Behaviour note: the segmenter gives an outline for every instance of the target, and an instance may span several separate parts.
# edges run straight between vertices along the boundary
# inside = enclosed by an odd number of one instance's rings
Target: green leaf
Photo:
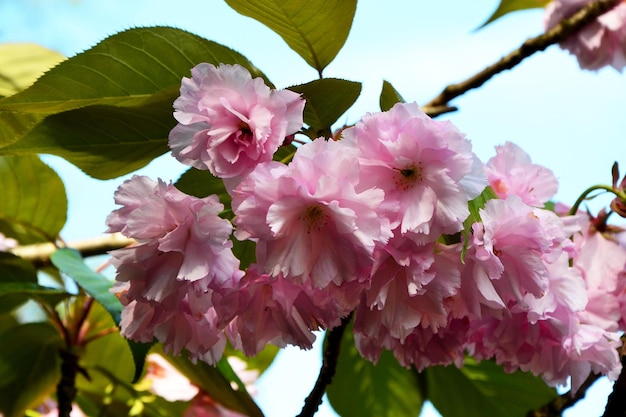
[[[233,253],[240,261],[240,269],[245,270],[252,264],[256,262],[256,242],[249,240],[240,241],[233,236],[231,239],[233,243],[233,247],[232,249]]]
[[[145,365],[145,360],[150,350],[154,344],[154,342],[146,343],[136,342],[131,340],[125,339],[131,351],[135,368],[135,372],[131,382],[135,383],[139,380],[143,372]]]
[[[53,306],[57,304],[61,301],[71,296],[71,294],[59,289],[39,285],[32,283],[0,283],[0,313],[11,303],[4,300],[18,300],[22,298],[42,300]]]
[[[244,57],[235,51],[182,30],[168,27],[134,28],[111,36],[92,48],[63,62],[48,72],[28,89],[0,101],[0,110],[53,114],[93,105],[141,106],[155,94],[172,87],[179,87],[183,76],[189,74],[191,68],[201,62],[239,64],[249,69],[254,76],[264,76]]]
[[[226,0],[227,4],[241,14],[255,19],[267,26],[283,38],[283,40],[311,66],[321,72],[335,57],[344,44],[348,36],[356,9],[357,0]]]
[[[361,83],[341,79],[329,78],[324,78],[300,85],[289,87],[290,90],[301,93],[306,100],[304,112],[304,122],[310,127],[313,132],[312,139],[321,136],[329,137],[331,125],[336,122],[341,115],[354,103],[360,94],[361,90]]]
[[[63,55],[39,45],[30,43],[8,43],[6,44],[0,44],[0,96],[10,96],[30,86],[38,77],[51,68],[65,59]]]
[[[181,191],[187,194],[202,198],[215,194],[219,197],[220,201],[225,207],[225,209],[230,209],[231,199],[224,186],[223,180],[214,176],[208,171],[196,169],[192,167],[180,176],[174,185]]]
[[[258,371],[260,375],[267,370],[274,360],[280,349],[276,345],[267,344],[263,350],[253,357],[247,357],[242,351],[232,348],[229,343],[224,354],[224,357],[230,357],[234,356],[240,359],[246,363],[246,369]]]
[[[5,313],[11,311],[25,302],[30,298],[29,295],[19,290],[19,286],[37,286],[37,275],[36,271],[31,264],[18,257],[8,253],[0,252],[0,313]]]
[[[10,328],[0,335],[0,339],[5,342],[0,344],[0,398],[0,412],[6,417],[22,417],[26,409],[40,402],[53,391],[60,377],[60,370],[59,349],[63,346],[63,342],[57,331],[49,323],[30,323]]]
[[[172,90],[152,99],[156,100],[143,106],[125,108],[109,106],[92,106],[52,115],[36,126],[18,142],[0,149],[0,154],[25,154],[40,153],[52,154],[62,157],[75,165],[91,176],[98,179],[111,179],[135,171],[169,150],[167,139],[169,131],[175,126],[171,106],[177,95],[176,91]]]
[[[70,249],[60,249],[51,254],[51,261],[57,268],[74,280],[81,287],[107,310],[113,319],[116,325],[119,325],[122,306],[117,297],[108,291],[112,285],[110,281],[104,276],[95,272],[83,262],[83,259],[77,251]]]
[[[414,417],[419,415],[424,401],[422,392],[419,387],[417,376],[414,372],[401,366],[389,351],[384,351],[376,366],[363,358],[359,353],[354,343],[351,325],[346,330],[342,341],[336,374],[327,391],[328,398],[333,408],[343,417],[366,417],[370,416],[383,417]]]
[[[297,149],[294,145],[290,144],[281,146],[273,156],[273,160],[281,163],[288,164],[293,158]]]
[[[463,247],[461,257],[461,261],[464,262],[465,257],[469,243],[469,239],[473,223],[481,222],[480,210],[484,208],[486,202],[491,199],[497,199],[498,197],[490,186],[487,186],[479,196],[468,202],[468,206],[470,214],[463,224],[464,226],[462,233],[464,237]]]
[[[263,414],[249,394],[244,390],[234,390],[231,386],[231,381],[224,376],[218,369],[200,361],[194,364],[185,356],[171,356],[164,354],[159,344],[155,346],[154,353],[159,353],[184,375],[194,384],[202,389],[217,402],[234,411],[240,412],[249,417],[263,417]]]
[[[406,102],[396,89],[388,81],[384,80],[382,89],[379,101],[381,111],[387,111],[393,107],[397,103],[404,103]]]
[[[487,20],[487,21],[480,26],[479,29],[484,27],[503,16],[509,13],[521,10],[533,8],[544,8],[552,0],[500,0],[500,4],[496,10]]]
[[[19,140],[35,126],[39,122],[43,119],[43,116],[35,114],[31,114],[14,112],[4,112],[0,111],[0,148],[15,142]]]
[[[0,156],[0,182],[2,189],[2,198],[0,198],[0,231],[7,236],[15,238],[22,244],[50,241],[54,240],[66,222],[67,202],[63,182],[53,170],[45,164],[38,157],[32,156]]]
[[[447,417],[481,417],[485,416],[498,417],[524,417],[528,411],[535,409],[553,399],[557,394],[553,388],[549,388],[542,380],[528,373],[524,373],[519,371],[511,374],[504,372],[502,368],[491,361],[484,361],[477,363],[469,357],[464,367],[460,369],[453,366],[443,367],[432,367],[425,370],[425,374],[428,386],[429,399],[441,414]]]

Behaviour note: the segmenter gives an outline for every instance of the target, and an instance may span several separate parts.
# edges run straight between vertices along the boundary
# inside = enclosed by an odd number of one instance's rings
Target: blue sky
[[[525,61],[515,69],[499,75],[479,89],[471,91],[453,102],[461,111],[442,117],[451,120],[471,139],[476,153],[485,162],[494,152],[493,147],[508,140],[519,144],[535,161],[551,168],[560,180],[559,200],[572,204],[582,190],[595,183],[610,183],[611,164],[617,159],[626,171],[626,116],[626,84],[622,75],[610,68],[595,72],[581,71],[573,57],[555,46]],[[510,15],[479,31],[474,31],[496,8],[498,0],[429,2],[363,0],[359,3],[352,31],[344,48],[323,74],[363,82],[363,94],[341,121],[354,122],[365,112],[378,110],[378,99],[383,79],[389,80],[407,100],[425,104],[446,85],[463,80],[518,46],[528,37],[542,31],[542,11],[534,10]],[[165,25],[180,27],[235,49],[244,54],[280,88],[316,79],[316,72],[305,64],[279,37],[257,22],[239,15],[220,0],[106,0],[0,0],[0,42],[36,42],[70,56],[88,48],[107,36],[134,26]],[[48,157],[47,161],[58,170],[66,182],[70,204],[68,225],[62,235],[67,240],[85,238],[103,233],[105,216],[114,208],[112,194],[123,179],[97,181],[87,178],[79,170],[58,158]],[[267,416],[293,416],[297,413],[317,374],[319,351],[305,352],[290,348],[279,360],[277,366],[259,382],[259,400]],[[610,384],[603,381],[593,389],[599,392],[568,413],[567,417],[600,415]],[[166,154],[141,171],[153,178],[174,179],[186,169]],[[334,415],[325,408],[317,415],[325,417]]]

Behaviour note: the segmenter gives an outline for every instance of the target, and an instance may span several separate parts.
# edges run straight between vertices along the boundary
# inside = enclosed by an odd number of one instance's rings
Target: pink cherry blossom
[[[519,146],[507,141],[503,146],[496,146],[496,156],[491,158],[485,166],[485,170],[489,184],[500,199],[505,199],[510,195],[517,195],[528,205],[541,207],[553,197],[558,188],[558,182],[552,171],[545,167],[532,163],[530,158]]]
[[[311,283],[314,288],[323,288],[332,283],[336,285],[355,280],[367,281],[373,262],[373,252],[377,242],[386,242],[391,236],[389,221],[378,213],[378,209],[385,195],[382,190],[374,188],[357,191],[356,187],[360,178],[359,164],[354,151],[339,142],[318,139],[299,148],[289,166],[276,163],[261,164],[234,190],[232,203],[237,229],[235,235],[240,239],[257,239],[257,261],[260,273],[267,273],[274,277],[282,276],[300,283]]]
[[[191,70],[192,78],[183,78],[179,97],[174,103],[175,117],[179,123],[170,133],[169,142],[173,155],[184,164],[208,170],[217,177],[224,178],[240,177],[248,173],[259,163],[269,161],[288,135],[294,134],[302,127],[304,102],[298,94],[288,90],[271,90],[261,78],[252,79],[251,74],[243,66],[221,64],[217,67],[207,63],[201,63]]]
[[[609,65],[621,72],[626,64],[626,3],[620,1],[617,6],[599,17],[593,22],[559,44],[577,57],[579,65],[583,69],[596,70]],[[557,25],[562,19],[570,17],[581,8],[592,2],[592,0],[553,0],[546,8],[544,23],[547,31]]]
[[[411,233],[419,243],[435,241],[441,234],[454,234],[462,229],[462,224],[469,214],[467,202],[480,194],[486,185],[481,163],[471,150],[471,144],[452,123],[435,121],[422,112],[415,103],[407,104],[399,103],[387,112],[367,114],[353,127],[343,131],[343,142],[357,150],[362,171],[361,187],[365,189],[374,187],[381,188],[385,194],[383,208],[387,210],[393,227],[399,226],[402,234]]]

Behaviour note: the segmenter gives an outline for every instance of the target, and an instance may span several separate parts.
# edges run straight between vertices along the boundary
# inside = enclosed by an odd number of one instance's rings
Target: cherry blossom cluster
[[[598,17],[595,21],[588,25],[578,32],[561,42],[560,46],[576,56],[581,69],[597,70],[605,66],[611,66],[621,72],[626,65],[626,2],[620,1],[616,7]],[[554,0],[545,7],[544,25],[547,31],[554,27],[564,19],[569,17],[594,0]]]
[[[161,340],[168,352],[187,350],[192,358],[214,363],[222,356],[226,340],[249,356],[259,353],[268,343],[311,348],[316,330],[333,328],[353,313],[356,347],[365,358],[376,362],[383,349],[391,350],[401,364],[421,369],[434,364],[462,364],[467,353],[478,359],[494,359],[511,371],[520,369],[541,375],[550,384],[564,384],[570,375],[575,390],[592,370],[616,378],[621,368],[617,352],[626,304],[626,245],[587,214],[550,211],[544,208],[559,187],[551,170],[533,163],[525,152],[511,142],[496,148],[496,155],[484,165],[472,151],[471,142],[452,123],[432,120],[414,104],[399,103],[386,112],[370,113],[343,132],[340,141],[317,139],[300,146],[288,164],[271,160],[279,146],[302,127],[304,100],[290,90],[271,90],[240,66],[202,64],[192,70],[192,78],[183,80],[180,98],[174,103],[178,123],[168,138],[174,155],[181,161],[225,180],[231,198],[232,224],[216,195],[200,198],[186,195],[170,184],[135,175],[117,190],[114,201],[121,206],[106,219],[110,232],[120,232],[138,241],[134,246],[111,252],[117,271],[115,291],[124,305],[121,324],[123,336],[140,341]],[[231,236],[254,245],[256,262],[243,270],[233,253]]]

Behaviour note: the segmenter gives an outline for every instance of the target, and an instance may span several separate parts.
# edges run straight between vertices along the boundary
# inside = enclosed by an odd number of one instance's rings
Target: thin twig
[[[341,341],[346,328],[352,317],[351,315],[344,318],[339,326],[329,331],[326,347],[324,353],[322,366],[316,382],[313,389],[305,400],[305,403],[300,414],[296,417],[312,417],[317,411],[327,387],[331,383],[335,373],[340,351]]]
[[[527,417],[561,417],[563,412],[574,405],[585,397],[587,390],[603,375],[591,373],[583,383],[575,394],[572,395],[571,391],[560,395],[538,409],[527,412]]]
[[[463,82],[447,86],[438,96],[421,108],[428,114],[434,110],[439,114],[457,109],[450,107],[448,111],[443,111],[450,101],[472,89],[480,87],[495,75],[505,70],[511,69],[523,60],[537,52],[545,50],[549,46],[562,41],[617,5],[622,0],[600,0],[586,6],[571,17],[563,20],[560,24],[544,34],[528,39],[517,49]]]
[[[109,251],[122,248],[134,243],[135,241],[124,236],[119,233],[115,233],[107,235],[78,241],[68,242],[67,247],[78,250],[83,257],[93,256],[105,254]],[[50,265],[50,257],[58,248],[52,243],[42,243],[38,244],[19,246],[11,249],[10,252],[30,262],[37,267],[41,267]]]

